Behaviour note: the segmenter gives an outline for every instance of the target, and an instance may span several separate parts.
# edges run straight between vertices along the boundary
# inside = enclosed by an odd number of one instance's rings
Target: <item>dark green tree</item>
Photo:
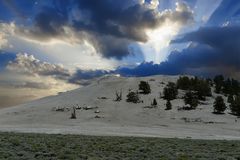
[[[214,77],[215,88],[215,92],[218,93],[220,93],[222,89],[224,82],[224,77],[222,75],[218,75]]]
[[[167,100],[171,100],[176,99],[176,97],[178,93],[177,87],[176,87],[175,83],[171,82],[167,83],[169,84],[164,88],[163,95],[164,93],[163,98]]]
[[[227,108],[224,102],[224,100],[221,96],[217,96],[214,103],[213,108],[214,106],[214,113],[218,114],[222,114],[226,109]]]
[[[212,95],[211,90],[211,88],[208,82],[204,80],[200,79],[201,80],[198,80],[194,86],[194,90],[195,90],[199,100],[205,100],[206,98],[206,96],[210,96]]]
[[[179,77],[179,79],[177,81],[177,88],[180,89],[185,90],[189,90],[190,88],[190,79],[186,76],[182,76],[184,77]]]
[[[140,100],[139,96],[137,92],[130,91],[127,96],[126,102],[127,100],[127,102],[138,103],[140,102]]]
[[[184,77],[180,77],[177,81],[177,88],[179,89],[186,90],[195,91],[197,95],[199,100],[203,100],[207,99],[204,97],[209,96],[213,95],[212,94],[211,91],[211,87],[210,83],[206,80],[204,79],[200,79],[196,77],[192,78],[189,78],[185,76]]]
[[[171,100],[167,100],[166,106],[165,110],[171,110],[172,109],[172,105],[170,101]]]
[[[236,96],[233,101],[230,105],[231,112],[236,115],[239,116],[240,116],[240,96]]]
[[[229,94],[227,100],[228,103],[232,103],[234,100],[234,98],[232,94]]]
[[[189,104],[191,108],[192,109],[196,109],[197,105],[198,107],[199,101],[197,96],[193,91],[190,91],[186,92],[186,93],[184,97],[184,100],[185,104]]]
[[[147,94],[151,93],[151,89],[149,83],[145,81],[140,81],[139,88],[139,90],[142,92],[140,93]]]

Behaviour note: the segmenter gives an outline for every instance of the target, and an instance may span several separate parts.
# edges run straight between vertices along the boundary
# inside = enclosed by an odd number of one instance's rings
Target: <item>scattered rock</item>
[[[88,106],[83,107],[84,111],[85,110],[97,109],[99,107],[95,106],[97,107]]]
[[[97,110],[93,113],[101,113],[99,112],[101,111]]]
[[[75,110],[79,110],[83,108],[81,107],[80,107],[77,103],[75,108],[77,109]]]
[[[109,98],[106,97],[98,97],[98,99],[103,99],[104,100]]]
[[[142,108],[149,108],[147,109],[157,108],[157,106],[156,106],[150,105],[152,106],[145,106]]]
[[[70,111],[70,108],[68,107],[54,107],[53,106],[52,111],[56,111],[61,112]]]
[[[195,122],[203,122],[201,118],[192,118],[182,117],[181,119],[185,121],[186,123]]]
[[[103,118],[101,116],[97,115],[96,114],[95,118]]]

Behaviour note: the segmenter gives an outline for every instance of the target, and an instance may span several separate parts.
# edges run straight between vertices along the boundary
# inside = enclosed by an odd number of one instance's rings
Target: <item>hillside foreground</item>
[[[181,98],[183,91],[179,91],[178,98],[172,101],[172,110],[165,111],[166,100],[160,99],[160,94],[168,82],[176,82],[179,76],[162,76],[142,77],[138,78],[132,77],[128,78],[112,76],[107,76],[93,82],[89,85],[75,90],[48,97],[21,105],[2,109],[0,111],[0,131],[5,132],[41,133],[94,135],[101,136],[129,136],[152,137],[206,139],[215,139],[240,140],[240,119],[233,115],[229,114],[229,107],[224,114],[213,114],[213,100],[218,95],[214,93],[212,97],[207,97],[207,101],[201,104],[194,110],[187,111],[183,110],[178,110],[178,108],[184,106],[184,102]],[[148,81],[152,90],[151,94],[139,96],[143,102],[135,104],[126,102],[126,96],[130,89],[134,90],[138,90],[138,85],[141,80]],[[123,100],[119,102],[114,101],[115,97],[115,92],[122,89],[123,96]],[[70,119],[71,113],[71,109],[74,105],[80,108],[76,110],[77,119]],[[158,106],[154,108],[145,107],[150,105],[153,98],[157,98]],[[59,111],[58,108],[63,108],[64,110]]]

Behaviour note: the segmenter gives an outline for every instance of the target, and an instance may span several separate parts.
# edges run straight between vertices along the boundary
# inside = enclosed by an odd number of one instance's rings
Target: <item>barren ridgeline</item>
[[[130,78],[111,76],[105,76],[93,82],[89,85],[75,90],[48,97],[21,105],[0,110],[0,131],[7,131],[49,133],[100,135],[137,136],[190,138],[199,139],[240,139],[240,120],[238,120],[239,113],[239,82],[231,79],[224,79],[220,76],[216,76],[213,80],[209,79],[202,79],[194,77],[180,76],[159,76]]]

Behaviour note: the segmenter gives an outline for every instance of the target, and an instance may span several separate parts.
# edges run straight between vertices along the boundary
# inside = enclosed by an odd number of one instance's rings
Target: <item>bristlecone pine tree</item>
[[[167,101],[165,110],[171,110],[172,109],[172,105],[170,101],[168,99]]]
[[[171,82],[170,81],[164,89],[163,94],[163,98],[167,100],[172,100],[176,99],[176,97],[178,93],[178,91],[175,83]]]
[[[122,91],[118,92],[117,90],[115,93],[116,96],[115,101],[121,101],[122,99]]]
[[[224,102],[224,100],[221,96],[217,96],[219,97],[216,97],[214,104],[213,108],[214,106],[214,113],[219,114],[225,113],[223,112],[226,110],[226,106]]]
[[[140,97],[139,99],[138,93],[131,91],[130,91],[127,96],[126,102],[127,100],[127,102],[138,103],[140,102]]]
[[[228,103],[232,103],[234,100],[234,99],[233,95],[229,94],[231,95],[228,95],[227,103],[228,101]]]
[[[199,102],[198,97],[193,93],[195,92],[189,91],[185,94],[184,99],[185,104],[189,104],[191,108],[192,109],[196,109],[197,105],[198,107]]]
[[[140,90],[142,94],[147,94],[151,93],[151,89],[149,83],[145,81],[140,81],[139,87],[139,91]]]
[[[232,113],[238,116],[240,116],[240,96],[236,96],[232,103],[230,104],[230,108]]]

